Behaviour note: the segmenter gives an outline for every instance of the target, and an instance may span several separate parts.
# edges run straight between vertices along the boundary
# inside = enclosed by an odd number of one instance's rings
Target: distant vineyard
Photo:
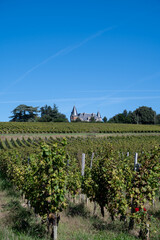
[[[0,125],[0,134],[9,134],[28,133],[32,133],[30,134],[39,133],[129,133],[127,132],[134,133],[149,133],[160,132],[160,126],[158,125],[152,125],[120,124],[98,123],[45,123],[41,123],[37,122],[29,123],[21,122],[23,123],[13,122],[1,122]]]

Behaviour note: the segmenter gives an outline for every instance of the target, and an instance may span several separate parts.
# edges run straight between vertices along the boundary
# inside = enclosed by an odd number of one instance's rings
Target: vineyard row
[[[145,125],[131,124],[127,124],[95,123],[53,123],[27,122],[28,123],[22,122],[1,122],[0,125],[0,134],[11,134],[28,133],[32,134],[39,133],[130,133],[159,133],[160,131],[160,126],[158,125]]]

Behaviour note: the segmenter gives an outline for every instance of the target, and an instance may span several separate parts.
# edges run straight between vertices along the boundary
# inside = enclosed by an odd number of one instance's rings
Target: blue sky
[[[20,104],[43,107],[46,104],[52,106],[56,104],[60,112],[64,113],[69,118],[72,109],[75,104],[78,112],[83,112],[90,113],[100,111],[102,117],[106,116],[108,119],[114,115],[123,111],[124,109],[132,111],[141,106],[145,106],[152,107],[159,115],[160,111],[160,19],[160,0],[120,0],[66,0],[0,0],[0,7],[0,110],[0,121],[9,121],[8,117],[12,115],[11,111]]]

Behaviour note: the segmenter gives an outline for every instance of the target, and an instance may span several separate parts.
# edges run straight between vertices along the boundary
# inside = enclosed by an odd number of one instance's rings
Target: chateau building
[[[102,120],[101,116],[99,112],[96,113],[98,114],[93,113],[89,114],[90,113],[78,113],[76,107],[74,106],[70,116],[70,121],[76,121],[76,119],[81,119],[79,120],[88,122],[92,119],[90,118],[94,118],[96,122],[99,121],[103,122],[102,121]]]

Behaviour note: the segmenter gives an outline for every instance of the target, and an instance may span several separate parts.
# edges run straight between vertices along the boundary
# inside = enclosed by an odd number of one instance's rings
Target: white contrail
[[[47,58],[38,64],[31,68],[27,71],[21,76],[12,83],[8,88],[9,88],[14,85],[21,81],[22,80],[28,75],[35,70],[41,66],[45,64],[51,60],[61,55],[65,55],[80,47],[85,44],[89,41],[101,35],[106,32],[111,30],[115,28],[117,26],[114,26],[107,28],[103,30],[97,32],[96,34],[92,35],[89,37],[85,39],[81,42],[73,46],[69,46],[63,49],[62,49],[56,53]]]
[[[75,94],[75,92],[78,93],[109,93],[107,92],[111,93],[109,92],[114,93],[121,93],[125,92],[126,93],[131,93],[129,92],[133,93],[135,92],[138,93],[136,92],[140,93],[143,92],[141,93],[145,93],[152,92],[150,93],[154,92],[152,93],[156,92],[160,92],[160,90],[133,90],[123,89],[117,90],[114,89],[110,90],[88,90],[76,91],[78,92],[74,91]]]
[[[136,97],[137,96],[129,97],[107,97],[103,96],[105,97],[100,97],[82,98],[61,98],[49,99],[31,100],[26,100],[8,101],[0,101],[1,104],[18,103],[32,103],[49,102],[73,102],[77,101],[81,102],[98,101],[102,102],[103,99],[103,101],[118,102],[116,103],[123,101],[141,100],[155,100],[160,99],[160,96],[154,96]]]
[[[61,55],[67,51],[68,51],[68,48],[65,48],[59,51],[53,55],[44,60],[38,64],[31,68],[27,71],[25,73],[12,83],[12,85],[14,85],[25,78],[26,76],[38,68],[46,63],[52,59]]]

